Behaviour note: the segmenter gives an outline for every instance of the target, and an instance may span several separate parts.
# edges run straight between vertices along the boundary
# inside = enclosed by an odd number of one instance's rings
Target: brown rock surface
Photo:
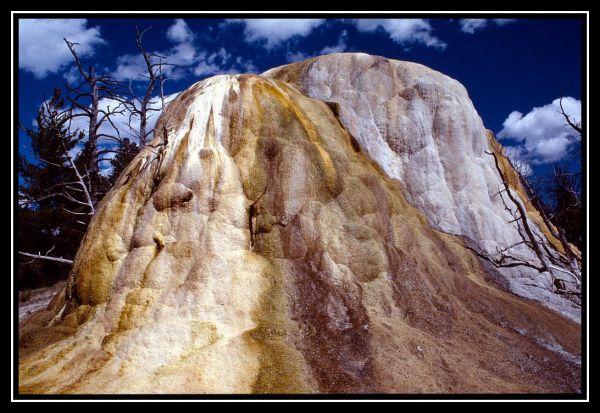
[[[493,269],[484,268],[476,256],[462,246],[463,240],[432,228],[423,214],[405,200],[401,182],[390,178],[363,151],[326,103],[304,96],[290,84],[253,75],[218,76],[193,85],[172,102],[163,116],[170,142],[162,149],[162,133],[133,161],[99,207],[76,258],[67,289],[66,306],[53,310],[57,317],[31,321],[19,363],[19,391],[25,393],[343,393],[532,392],[555,393],[580,391],[580,325],[536,303],[516,296],[497,286]]]
[[[454,79],[417,63],[401,61],[359,53],[335,53],[267,70],[262,76],[291,83],[306,96],[328,102],[343,125],[370,158],[377,162],[388,176],[400,180],[405,199],[422,212],[432,227],[467,239],[476,250],[498,259],[500,250],[519,261],[542,264],[535,249],[523,242],[523,225],[511,211],[517,209],[506,193],[492,153],[496,153],[502,170],[517,199],[527,211],[528,225],[537,243],[547,245],[548,251],[542,246],[544,261],[557,263],[561,268],[549,268],[541,272],[536,268],[522,265],[497,268],[500,278],[511,292],[536,301],[576,321],[581,317],[580,307],[569,299],[577,296],[556,294],[555,282],[564,283],[571,292],[580,293],[579,269],[558,262],[558,254],[564,252],[563,246],[552,234],[528,197],[508,159],[499,155],[501,147],[483,124],[464,86]],[[505,207],[507,201],[511,209]]]

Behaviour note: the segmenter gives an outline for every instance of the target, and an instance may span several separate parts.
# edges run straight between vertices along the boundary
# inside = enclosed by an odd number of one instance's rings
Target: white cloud
[[[251,60],[245,60],[240,56],[238,56],[234,59],[231,54],[227,52],[223,47],[216,52],[211,53],[213,54],[203,53],[201,55],[200,60],[194,70],[194,74],[197,76],[204,76],[220,74],[253,73],[256,73],[258,70]]]
[[[516,19],[493,19],[494,22],[498,25],[502,26],[507,24],[512,23],[516,21]]]
[[[392,40],[400,45],[419,44],[443,50],[448,45],[432,34],[433,30],[428,20],[424,19],[356,19],[350,20],[360,32],[374,32],[378,30],[382,30],[387,33]]]
[[[196,36],[183,19],[178,19],[167,29],[167,37],[173,44],[170,48],[153,52],[153,54],[165,57],[165,61],[175,66],[164,66],[163,70],[165,75],[173,79],[181,79],[191,72],[196,76],[205,76],[219,74],[238,73],[242,72],[249,73],[258,72],[251,60],[243,61],[239,55],[236,59],[223,47],[211,53],[196,47],[195,42]],[[146,66],[142,56],[138,53],[123,55],[117,58],[117,67],[112,75],[117,79],[122,80],[145,81]],[[159,58],[154,57],[154,62]]]
[[[461,27],[461,31],[471,34],[475,32],[477,30],[484,28],[487,24],[488,20],[486,19],[460,19],[459,23]]]
[[[580,139],[578,135],[570,126],[566,125],[565,119],[560,112],[559,99],[555,99],[552,103],[539,107],[535,107],[528,113],[524,115],[520,112],[512,111],[503,123],[503,129],[497,134],[500,139],[509,138],[521,143],[523,156],[535,163],[545,163],[558,161],[567,155],[569,147],[573,142],[573,138]],[[581,118],[581,102],[571,97],[565,97],[562,101],[563,108],[573,122],[579,122]]]
[[[128,80],[141,81],[145,79],[141,76],[146,74],[146,67],[142,56],[138,54],[128,54],[117,57],[117,67],[113,73],[113,77],[118,80]]]
[[[213,53],[210,57],[214,59],[218,57],[224,62],[222,63],[227,63],[231,58],[232,57],[230,53],[227,52],[225,48],[221,47],[218,51]]]
[[[348,32],[345,30],[343,30],[338,39],[337,45],[326,46],[320,51],[316,53],[306,53],[301,51],[297,51],[293,52],[289,49],[286,54],[287,61],[291,63],[298,62],[317,56],[333,53],[340,53],[348,49]]]
[[[114,125],[119,131],[121,138],[127,138],[131,141],[136,143],[139,141],[137,133],[140,121],[139,116],[133,116],[129,118],[130,112],[124,111],[121,113],[116,113],[112,115],[110,119]],[[82,150],[87,139],[87,134],[89,123],[89,119],[84,116],[78,116],[73,118],[71,125],[71,132],[83,131],[85,136],[76,146],[69,151],[70,156],[75,157]],[[110,99],[101,99],[99,103],[99,109],[105,111],[113,110],[124,106],[116,100]],[[115,129],[107,120],[100,125],[97,133],[112,136],[117,136]],[[162,110],[155,111],[151,111],[147,120],[147,130],[152,130],[161,114]],[[102,136],[98,141],[98,145],[99,149],[106,149],[115,148],[117,144],[112,140]],[[111,162],[107,160],[100,163],[100,173],[107,176],[112,170]],[[153,109],[161,109],[162,102],[157,95],[150,102],[149,107]],[[175,99],[180,92],[165,96],[165,105]],[[114,157],[115,153],[104,153],[101,158],[108,159]],[[77,115],[84,112],[80,109],[76,109],[73,113]]]
[[[308,53],[300,51],[295,51],[293,52],[289,50],[286,54],[287,61],[292,63],[304,60],[320,55],[328,54],[333,53],[339,53],[347,50],[348,46],[347,41],[348,37],[346,29],[341,33],[338,39],[338,43],[334,45],[326,46],[323,49],[317,53]]]
[[[193,64],[198,58],[198,54],[193,44],[191,43],[181,43],[174,46],[166,56],[168,61],[173,64],[183,66],[187,66]]]
[[[535,142],[529,151],[535,154],[538,157],[533,161],[536,163],[546,163],[559,161],[567,155],[567,150],[571,143],[569,139],[565,137],[554,137],[541,141]]]
[[[155,55],[166,57],[162,60],[168,62],[170,65],[163,66],[163,71],[166,76],[175,79],[179,79],[185,75],[187,69],[196,64],[203,55],[197,51],[193,43],[195,36],[187,24],[183,19],[178,19],[167,29],[167,38],[174,43],[173,46],[165,50],[151,52]],[[112,75],[118,80],[145,81],[147,68],[144,59],[140,53],[122,55],[117,58],[117,67]],[[151,59],[153,63],[158,63],[159,58],[154,55]]]
[[[213,52],[212,54],[203,53],[200,57],[200,61],[197,65],[194,70],[194,74],[197,76],[204,76],[212,74],[222,73],[223,68],[228,61],[230,61],[232,56],[224,48],[220,48],[217,52]]]
[[[205,61],[201,61],[196,67],[194,70],[194,75],[199,76],[205,76],[213,74],[215,74],[220,71],[220,67],[219,66],[213,63],[209,63]]]
[[[472,34],[476,31],[482,29],[486,27],[490,21],[500,26],[512,23],[516,21],[516,19],[460,19],[459,22],[461,29],[464,33]]]
[[[83,80],[78,69],[74,64],[71,68],[63,73],[63,78],[71,85],[75,85],[79,84]]]
[[[252,60],[244,60],[241,56],[237,56],[235,60],[235,65],[233,66],[236,70],[237,72],[246,73],[258,73],[258,68],[253,64]]]
[[[129,138],[131,141],[138,142],[138,138],[135,131],[139,129],[139,116],[133,116],[129,119],[130,112],[125,110],[121,113],[116,113],[111,116],[111,121],[119,131],[123,138]],[[84,116],[78,116],[73,119],[71,126],[71,132],[82,131],[87,135],[88,125],[89,119]],[[107,98],[99,100],[99,109],[105,111],[113,110],[117,108],[123,108],[122,104],[116,100]],[[162,111],[158,111],[151,111],[147,120],[147,130],[153,129]],[[108,121],[102,123],[98,131],[100,134],[115,135],[115,130]],[[149,108],[154,109],[161,109],[162,102],[157,95],[150,101]],[[165,105],[174,99],[180,92],[165,95]],[[76,109],[72,112],[76,115],[83,113],[82,109]],[[105,143],[103,138],[101,138],[103,145],[108,145],[110,141]],[[83,142],[88,138],[86,137]]]
[[[123,112],[123,113],[114,115],[111,119],[116,128],[121,132],[121,136],[129,138],[132,141],[138,142],[136,134],[130,129],[139,130],[139,126],[140,120],[138,116],[132,116],[130,122],[128,110]],[[149,103],[149,108],[154,109],[160,109],[157,111],[151,111],[148,116],[146,130],[152,130],[156,123],[162,112],[162,103],[159,96],[155,96]],[[109,107],[113,109],[119,105],[118,101],[110,99],[103,99],[100,103],[100,108],[107,111]],[[114,134],[114,129],[108,122],[104,122],[99,130],[101,133]],[[164,96],[165,104],[166,105],[174,99],[175,99],[180,92],[178,92]],[[140,105],[136,103],[136,108]],[[88,128],[84,126],[84,131]]]
[[[323,19],[229,19],[226,23],[240,23],[245,26],[244,31],[246,42],[263,42],[268,49],[272,48],[296,36],[307,36],[316,28],[326,21]]]
[[[174,24],[170,26],[167,32],[167,38],[171,41],[175,43],[188,43],[194,40],[194,34],[191,30],[187,24],[184,19],[176,19]]]
[[[321,55],[325,54],[336,53],[340,53],[346,51],[348,47],[347,40],[348,42],[348,37],[347,32],[345,29],[340,35],[339,39],[337,44],[333,46],[327,46],[323,48],[319,54]]]
[[[286,55],[287,61],[287,62],[292,63],[305,60],[315,56],[314,55],[305,53],[303,52],[294,52],[288,51]]]
[[[87,19],[19,19],[19,68],[31,72],[36,78],[41,79],[45,77],[50,73],[56,73],[72,62],[73,58],[63,39],[67,37],[68,41],[79,43],[76,47],[78,55],[82,58],[93,56],[97,47],[107,42],[101,37],[99,27],[87,28]]]

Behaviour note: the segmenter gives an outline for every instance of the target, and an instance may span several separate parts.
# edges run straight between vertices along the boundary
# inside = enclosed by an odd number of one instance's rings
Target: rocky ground
[[[19,316],[19,322],[23,321],[37,311],[46,308],[58,291],[65,286],[66,282],[64,281],[60,281],[52,286],[29,290],[26,290],[19,292],[19,304],[18,302],[19,310],[18,312]]]

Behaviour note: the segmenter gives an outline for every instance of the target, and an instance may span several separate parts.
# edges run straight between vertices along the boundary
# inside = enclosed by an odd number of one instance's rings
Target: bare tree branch
[[[43,255],[42,256],[39,252],[36,256],[36,254],[27,253],[27,252],[18,251],[19,254],[37,259],[42,259],[47,260],[64,263],[69,264],[73,264],[72,260],[62,258]]]
[[[568,125],[581,135],[582,133],[581,124],[580,122],[576,124],[571,120],[569,116],[565,111],[562,104],[563,97],[561,93],[560,101],[559,99],[559,104],[562,116],[564,117]]]
[[[82,66],[81,62],[73,46],[78,45],[80,44],[68,41],[66,38],[63,38],[69,49],[74,58],[77,67],[81,75],[85,80],[89,82],[90,81],[88,72],[87,74]]]
[[[531,245],[532,248],[541,264],[542,271],[547,270],[551,273],[548,267],[547,261],[537,242],[529,225],[527,217],[527,213],[521,203],[513,195],[507,182],[508,182],[499,164],[497,156],[494,152],[485,152],[493,156],[496,168],[501,178],[506,193],[517,209],[519,214],[519,220]]]

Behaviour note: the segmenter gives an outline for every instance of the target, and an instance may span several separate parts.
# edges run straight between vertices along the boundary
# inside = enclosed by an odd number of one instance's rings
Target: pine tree
[[[52,98],[43,105],[36,117],[36,128],[24,129],[26,134],[30,137],[33,159],[29,160],[21,154],[19,161],[19,169],[18,250],[32,253],[73,259],[86,229],[90,218],[89,207],[72,200],[82,199],[77,175],[74,168],[70,167],[69,155],[81,142],[84,134],[69,131],[70,113],[65,111],[60,89],[56,89]],[[65,278],[69,270],[69,266],[61,263],[19,255],[19,276],[20,288],[24,288],[50,284],[61,278]],[[85,151],[81,151],[77,157],[76,163],[83,164],[87,161]]]
[[[31,139],[32,159],[21,155],[19,161],[19,208],[18,213],[19,251],[49,257],[61,257],[67,260],[73,260],[97,204],[103,195],[108,192],[121,173],[139,151],[138,145],[126,138],[109,150],[117,155],[109,161],[112,167],[109,174],[96,176],[96,202],[90,198],[91,187],[88,165],[96,150],[87,140],[85,131],[71,129],[73,115],[71,109],[66,109],[60,89],[56,89],[52,98],[43,104],[36,117],[36,127],[23,129]],[[64,263],[20,254],[19,259],[19,272],[20,288],[30,288],[42,285],[48,285],[67,276],[70,267]]]
[[[112,169],[111,173],[108,178],[109,183],[110,181],[111,187],[115,183],[122,172],[129,164],[133,159],[140,149],[135,142],[131,142],[128,138],[124,138],[119,145],[118,150],[115,156],[111,161]]]

